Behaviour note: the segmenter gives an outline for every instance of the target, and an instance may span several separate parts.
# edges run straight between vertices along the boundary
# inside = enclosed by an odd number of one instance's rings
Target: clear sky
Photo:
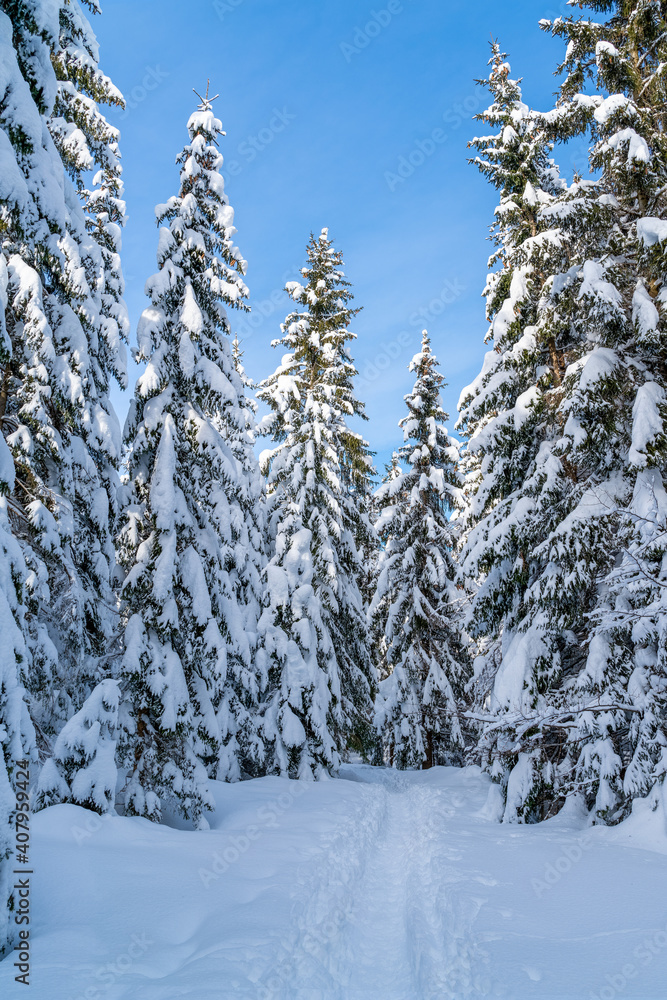
[[[397,426],[412,379],[406,368],[426,325],[449,384],[443,398],[454,428],[459,391],[475,377],[483,357],[486,327],[482,295],[490,246],[486,240],[497,194],[467,161],[467,140],[486,129],[471,117],[488,104],[487,93],[473,82],[486,74],[491,33],[509,53],[513,74],[524,77],[524,99],[535,108],[548,109],[558,81],[552,75],[562,53],[561,44],[538,29],[538,20],[570,11],[560,0],[285,0],[106,0],[103,16],[92,19],[101,47],[101,66],[126,95],[128,109],[108,116],[120,129],[129,220],[124,237],[124,267],[133,329],[146,302],[142,286],[155,269],[157,238],[153,206],[178,192],[178,173],[174,161],[187,139],[186,122],[208,77],[227,136],[221,141],[227,194],[235,210],[236,242],[247,261],[252,317],[230,313],[244,343],[246,371],[258,381],[278,364],[281,352],[270,347],[291,302],[281,290],[286,280],[298,278],[309,233],[326,226],[344,256],[359,313],[353,351],[361,376],[358,389],[370,419],[365,428],[380,469],[402,437]],[[565,175],[585,166],[585,144],[573,144],[557,155]],[[117,393],[115,401],[123,418],[128,402]]]

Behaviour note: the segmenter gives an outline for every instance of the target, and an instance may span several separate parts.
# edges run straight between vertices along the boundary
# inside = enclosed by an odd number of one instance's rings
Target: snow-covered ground
[[[258,1000],[424,1000],[493,996],[512,998],[663,998],[667,993],[667,842],[664,813],[639,802],[634,815],[617,829],[590,828],[573,812],[536,827],[500,826],[490,818],[488,779],[475,769],[401,773],[359,765],[345,765],[339,779],[306,784],[273,778],[216,786],[217,810],[208,832],[193,832],[134,819],[97,817],[79,807],[60,805],[43,811],[33,819],[32,984],[29,991],[14,982],[11,960],[0,963],[0,995],[45,1000],[146,1000],[254,998]]]

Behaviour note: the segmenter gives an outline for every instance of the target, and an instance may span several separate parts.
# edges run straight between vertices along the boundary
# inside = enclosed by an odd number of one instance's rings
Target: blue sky
[[[201,90],[210,76],[212,93],[221,93],[215,107],[227,133],[221,144],[227,193],[234,208],[238,246],[247,260],[253,315],[237,319],[249,375],[259,380],[276,368],[281,352],[269,346],[290,306],[283,282],[298,277],[309,233],[325,226],[343,251],[357,306],[355,357],[361,376],[358,395],[366,401],[369,423],[364,427],[381,467],[401,438],[397,427],[412,380],[407,367],[426,325],[449,384],[443,398],[453,428],[459,391],[475,377],[483,357],[486,326],[481,296],[490,248],[486,238],[496,202],[495,193],[467,160],[467,140],[485,128],[471,118],[486,105],[486,92],[473,81],[485,75],[491,33],[509,53],[514,74],[524,77],[524,98],[534,107],[549,108],[557,82],[553,75],[562,46],[538,29],[538,20],[569,11],[563,0],[376,0],[189,0],[106,0],[103,16],[92,19],[101,47],[101,66],[126,95],[128,110],[108,116],[120,128],[129,221],[124,236],[124,266],[133,332],[145,302],[143,286],[155,269],[157,238],[153,207],[178,191],[176,157],[187,139],[186,122],[196,103],[192,88]],[[566,148],[558,158],[565,175],[585,163],[585,145]],[[128,401],[117,393],[115,402],[122,417]]]

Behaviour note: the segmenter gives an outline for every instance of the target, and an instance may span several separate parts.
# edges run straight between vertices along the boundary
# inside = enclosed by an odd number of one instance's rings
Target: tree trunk
[[[10,363],[8,363],[3,373],[2,380],[0,387],[0,421],[4,418],[8,400],[8,390],[11,371]]]
[[[431,769],[434,765],[434,754],[433,737],[431,731],[426,729],[426,755],[422,765],[422,770]]]

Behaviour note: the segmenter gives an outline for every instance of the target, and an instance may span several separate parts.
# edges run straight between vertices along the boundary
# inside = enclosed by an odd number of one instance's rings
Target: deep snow
[[[0,994],[42,1000],[149,1000],[256,998],[260,1000],[409,1000],[479,997],[534,998],[660,998],[667,990],[667,845],[664,810],[639,802],[632,817],[617,829],[589,828],[573,810],[537,827],[496,824],[488,779],[474,768],[401,773],[356,764],[343,766],[339,779],[310,783],[271,778],[215,786],[217,809],[209,831],[191,831],[120,817],[102,819],[79,807],[58,805],[33,817],[32,982],[29,991],[13,982],[12,959],[0,963]]]

